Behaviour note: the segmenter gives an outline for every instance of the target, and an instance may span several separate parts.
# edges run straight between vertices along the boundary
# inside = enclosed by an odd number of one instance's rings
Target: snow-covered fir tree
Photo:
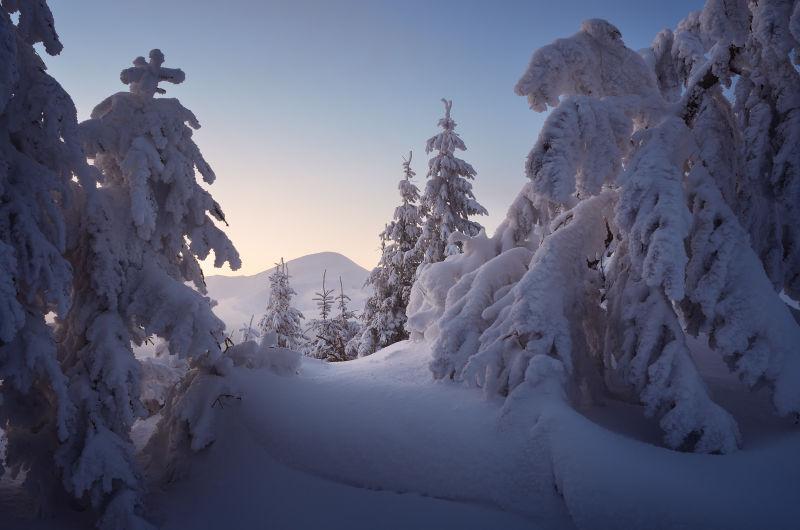
[[[18,2],[3,1],[0,7],[0,422],[7,438],[5,465],[13,476],[21,473],[40,511],[48,510],[47,503],[60,486],[53,460],[53,452],[58,442],[74,435],[75,412],[68,393],[68,382],[60,366],[52,330],[45,322],[45,315],[51,312],[62,319],[70,308],[72,290],[72,268],[63,254],[76,236],[76,227],[70,220],[75,204],[75,195],[96,185],[81,149],[75,107],[71,99],[58,82],[47,74],[45,65],[33,46],[40,43],[49,55],[58,55],[62,49],[46,0]],[[0,460],[0,475],[5,470]]]
[[[259,324],[259,328],[262,335],[273,332],[277,335],[277,346],[297,350],[306,339],[301,328],[301,321],[304,317],[301,312],[292,306],[292,298],[296,293],[290,284],[290,277],[287,266],[282,258],[280,262],[276,264],[275,271],[269,276],[270,286],[270,293],[266,311]]]
[[[732,452],[742,443],[735,418],[713,401],[689,353],[687,334],[707,338],[709,346],[723,357],[746,386],[769,388],[778,415],[800,413],[800,328],[779,293],[797,296],[797,206],[800,202],[800,75],[792,62],[798,51],[798,8],[791,18],[791,2],[747,2],[739,0],[709,0],[701,12],[692,13],[673,31],[662,31],[641,55],[627,48],[617,28],[603,20],[585,20],[579,32],[536,51],[515,90],[537,111],[552,109],[526,163],[528,182],[491,239],[482,234],[464,241],[464,254],[421,270],[409,304],[409,327],[414,335],[432,341],[434,375],[480,386],[489,394],[513,395],[519,387],[553,396],[554,385],[563,387],[565,398],[575,404],[607,392],[643,404],[646,415],[658,418],[667,446],[702,452]],[[724,90],[735,82],[733,95]]]
[[[357,323],[353,319],[354,315],[347,307],[347,302],[351,299],[344,293],[340,277],[340,295],[334,295],[335,290],[326,288],[326,271],[324,271],[321,291],[317,292],[314,299],[320,312],[319,318],[311,319],[308,330],[309,341],[306,347],[307,354],[316,358],[327,360],[332,362],[348,360],[347,344],[359,330]],[[338,309],[338,314],[334,314],[334,309]]]
[[[197,180],[196,170],[207,184],[213,183],[216,177],[192,139],[192,130],[199,127],[196,117],[175,98],[154,98],[160,81],[179,83],[185,79],[182,70],[163,68],[164,56],[159,50],[151,50],[149,63],[140,57],[120,77],[131,91],[117,93],[102,101],[80,127],[84,149],[102,175],[97,187],[81,196],[80,211],[81,238],[69,254],[73,266],[75,300],[71,310],[58,322],[62,365],[69,380],[71,398],[77,410],[72,435],[56,452],[67,488],[103,514],[100,525],[105,528],[136,528],[148,526],[140,517],[142,483],[129,434],[134,421],[145,414],[140,399],[140,366],[131,349],[153,335],[164,339],[170,353],[192,360],[196,369],[225,370],[219,343],[223,341],[224,324],[212,313],[199,263],[214,251],[216,267],[228,263],[234,270],[241,265],[236,249],[214,221],[226,221],[219,206]],[[169,409],[163,422],[169,421]]]
[[[423,264],[434,263],[444,260],[446,256],[460,252],[460,243],[451,241],[450,235],[458,232],[468,236],[476,236],[483,227],[477,222],[469,219],[470,216],[487,214],[486,209],[475,200],[471,181],[477,176],[474,168],[467,162],[455,156],[455,150],[466,150],[465,144],[455,131],[456,123],[451,117],[452,101],[443,99],[446,115],[437,122],[443,131],[428,139],[426,145],[426,153],[437,152],[429,161],[428,180],[421,201],[421,208],[424,215],[424,222],[416,245]]]
[[[348,351],[351,357],[369,355],[382,348],[408,338],[408,334],[405,328],[406,319],[406,309],[417,268],[420,264],[420,254],[415,245],[421,233],[421,217],[418,202],[420,197],[419,190],[412,180],[415,174],[410,165],[412,157],[411,151],[403,163],[404,176],[398,186],[403,203],[396,208],[392,220],[380,235],[381,243],[381,256],[378,264],[371,272],[365,284],[372,288],[372,295],[366,300],[361,319],[364,329],[348,345]]]

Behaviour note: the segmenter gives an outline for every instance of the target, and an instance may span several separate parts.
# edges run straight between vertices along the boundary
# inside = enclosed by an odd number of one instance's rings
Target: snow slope
[[[287,262],[291,284],[297,293],[293,301],[294,305],[303,313],[307,320],[316,314],[316,307],[313,301],[314,293],[320,289],[323,271],[327,269],[326,287],[339,289],[338,277],[342,277],[345,293],[351,297],[353,310],[360,312],[368,294],[364,286],[368,271],[341,254],[333,252],[323,252],[304,256]],[[274,266],[262,272],[249,276],[229,276],[213,275],[206,278],[209,296],[219,303],[214,309],[215,314],[225,322],[229,332],[236,330],[249,321],[252,314],[255,325],[264,313],[269,294],[269,285],[268,276],[274,270]]]
[[[217,441],[206,450],[193,456],[187,477],[166,487],[153,489],[147,502],[153,518],[163,530],[269,528],[276,530],[329,528],[354,530],[399,529],[652,529],[789,530],[800,520],[800,428],[791,421],[771,416],[767,396],[747,393],[699,341],[691,346],[716,400],[737,414],[745,439],[744,449],[726,456],[682,453],[660,447],[658,426],[643,418],[640,407],[611,401],[578,411],[564,403],[556,386],[521,384],[505,404],[501,398],[485,400],[481,392],[447,381],[433,381],[427,366],[431,353],[424,343],[402,342],[359,360],[331,364],[304,357],[297,375],[281,376],[268,370],[236,368],[229,377],[243,398],[215,410]],[[0,513],[7,529],[89,528],[87,515],[65,509],[50,521],[31,521],[25,514],[31,501],[6,481],[0,490]],[[139,447],[153,420],[133,432]]]
[[[506,409],[501,400],[484,400],[480,392],[451,383],[432,381],[427,366],[431,354],[424,345],[402,342],[363,359],[333,365],[305,358],[297,377],[281,377],[264,370],[236,370],[232,376],[242,392],[242,401],[217,412],[220,437],[210,450],[196,457],[189,477],[151,499],[164,528],[246,528],[262,523],[275,529],[312,528],[550,528],[625,529],[629,528],[790,529],[800,518],[800,430],[791,422],[770,417],[766,400],[750,399],[727,378],[712,379],[711,389],[724,404],[744,413],[743,429],[749,442],[743,450],[724,456],[680,453],[649,443],[649,433],[658,431],[644,420],[638,407],[611,402],[579,412],[566,405],[554,389],[524,386],[512,396],[515,406]],[[711,360],[700,367],[715,370]]]

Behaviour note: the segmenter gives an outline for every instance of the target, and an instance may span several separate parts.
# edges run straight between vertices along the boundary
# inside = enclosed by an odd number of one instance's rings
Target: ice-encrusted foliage
[[[537,50],[515,90],[538,112],[553,108],[525,165],[530,179],[493,237],[480,236],[464,241],[465,254],[420,269],[410,300],[408,326],[414,338],[426,338],[433,347],[433,375],[477,384],[490,394],[512,392],[517,386],[553,376],[576,405],[602,391],[639,402],[660,422],[667,446],[702,452],[731,452],[742,442],[735,419],[712,400],[688,350],[686,334],[701,335],[749,387],[768,386],[778,415],[800,413],[800,328],[778,292],[797,298],[798,161],[800,126],[798,72],[792,62],[797,53],[797,9],[790,1],[709,0],[702,11],[689,14],[674,31],[661,31],[650,48],[638,54],[626,48],[618,30],[606,21],[588,20],[577,34]],[[561,366],[539,374],[536,366]]]
[[[445,116],[437,122],[442,131],[429,139],[426,144],[426,153],[437,152],[429,161],[428,180],[420,202],[424,218],[421,232],[416,245],[422,264],[436,263],[443,260],[446,256],[458,253],[461,247],[449,240],[451,234],[460,233],[469,236],[476,236],[483,227],[477,222],[470,220],[469,216],[488,215],[486,209],[475,200],[471,181],[475,178],[476,172],[470,164],[454,155],[456,150],[466,151],[465,143],[455,131],[456,123],[451,117],[452,101],[443,99],[445,107]]]
[[[746,385],[756,388],[763,384],[772,388],[774,406],[780,415],[800,412],[800,356],[797,349],[800,344],[800,328],[782,301],[772,290],[757,255],[749,245],[747,236],[702,164],[696,163],[687,177],[688,194],[695,224],[689,242],[691,258],[687,266],[686,281],[687,296],[681,304],[690,331],[707,333],[712,346],[722,354],[732,369]]]
[[[598,337],[592,337],[582,332],[586,322],[595,318],[599,308],[599,292],[596,285],[597,270],[588,265],[603,252],[607,232],[604,219],[608,217],[613,194],[607,192],[584,201],[554,220],[551,234],[534,253],[525,270],[517,266],[511,277],[523,274],[508,292],[484,310],[482,316],[489,324],[479,338],[479,352],[467,359],[458,359],[464,366],[460,376],[469,383],[482,387],[489,394],[506,393],[522,382],[531,359],[540,355],[553,357],[562,363],[566,373],[580,372],[578,376],[582,379],[593,375],[585,364],[590,352],[596,359],[599,348]],[[494,261],[515,251],[510,250],[497,257]],[[431,363],[436,375],[437,358]],[[470,294],[468,298],[476,298],[480,291]],[[492,266],[491,260],[478,271]]]
[[[259,323],[260,334],[275,333],[277,338],[277,346],[290,349],[297,350],[306,339],[302,330],[301,321],[305,316],[291,304],[292,298],[296,293],[290,284],[290,277],[286,263],[282,258],[280,263],[276,263],[275,271],[269,276],[270,286],[270,293],[266,311]]]
[[[583,96],[573,96],[566,99],[548,117],[537,142],[527,159],[526,172],[540,194],[555,202],[567,203],[576,191],[583,196],[597,194],[602,186],[619,172],[623,155],[627,152],[631,130],[631,121],[619,107],[608,102]]]
[[[396,208],[392,220],[381,234],[381,257],[376,268],[372,270],[366,282],[372,289],[372,294],[366,301],[361,318],[364,328],[348,346],[352,356],[364,356],[409,337],[405,328],[407,307],[416,271],[420,263],[419,254],[415,246],[421,231],[421,218],[418,203],[420,197],[419,190],[412,180],[415,174],[410,165],[412,156],[409,152],[409,157],[403,161],[404,178],[399,182],[398,187],[403,203]]]
[[[55,55],[63,49],[55,30],[52,14],[44,0],[26,2],[3,0],[0,6],[0,422],[7,435],[6,467],[14,475],[22,472],[40,510],[46,510],[58,481],[52,457],[56,444],[71,435],[74,412],[68,393],[67,381],[59,364],[52,329],[44,319],[49,312],[63,318],[71,303],[72,269],[63,254],[76,232],[68,219],[78,185],[71,177],[77,176],[82,186],[92,188],[94,183],[80,148],[75,106],[59,83],[47,74],[45,64],[33,48],[40,42],[48,54]],[[15,25],[11,15],[16,13],[18,17]],[[0,461],[0,475],[5,470]]]
[[[738,428],[733,417],[712,400],[700,375],[694,365],[677,315],[663,290],[649,285],[641,276],[638,267],[632,265],[626,242],[615,248],[606,279],[608,324],[605,333],[606,370],[605,375],[608,388],[620,395],[639,396],[647,416],[658,416],[660,424],[665,433],[665,443],[676,449],[694,442],[696,452],[729,452],[735,450],[740,440]],[[692,435],[699,437],[693,441]]]
[[[431,368],[437,378],[449,377],[453,378],[456,374],[460,374],[470,357],[478,347],[478,341],[495,314],[506,301],[509,290],[525,273],[532,253],[524,247],[517,247],[494,256],[484,265],[461,276],[452,288],[447,291],[445,305],[446,309],[432,347],[433,358]],[[476,238],[465,243],[465,253],[472,253],[474,245],[490,243],[488,239]]]
[[[526,71],[514,88],[518,95],[527,97],[531,109],[540,112],[550,107],[559,107],[559,96],[590,96],[597,98],[616,96],[651,98],[656,94],[656,83],[654,75],[637,53],[625,47],[618,29],[604,20],[592,19],[583,22],[579,32],[568,38],[559,39],[535,52]]]
[[[630,243],[630,257],[633,265],[640,270],[643,280],[650,286],[662,286],[671,300],[683,299],[685,267],[687,259],[683,243],[689,232],[691,219],[685,201],[683,186],[683,165],[688,153],[689,132],[681,120],[671,117],[654,127],[639,131],[634,138],[635,150],[624,173],[619,178],[621,188],[616,222]]]
[[[98,187],[80,197],[81,238],[69,254],[74,268],[75,303],[59,324],[62,365],[69,379],[70,395],[78,411],[73,434],[59,449],[56,456],[61,467],[65,486],[77,497],[87,499],[95,509],[104,513],[101,522],[107,528],[135,528],[148,526],[140,517],[142,483],[129,434],[133,421],[146,414],[141,402],[141,368],[131,349],[153,335],[165,339],[170,353],[210,368],[220,361],[224,324],[214,316],[208,299],[203,294],[205,287],[199,261],[214,251],[217,265],[227,262],[236,269],[241,262],[232,244],[211,218],[225,221],[219,206],[196,180],[195,169],[209,185],[215,176],[191,138],[191,129],[199,126],[193,114],[175,99],[154,99],[152,87],[160,80],[183,81],[183,75],[158,76],[164,55],[153,49],[150,63],[136,59],[137,76],[127,70],[122,80],[136,82],[129,93],[117,93],[99,104],[80,128],[85,151],[101,174]],[[191,281],[201,292],[185,284]]]
[[[728,175],[737,191],[737,197],[730,201],[726,189],[722,190],[726,200],[750,235],[752,247],[759,257],[775,289],[784,291],[795,299],[800,298],[800,227],[796,221],[800,202],[800,83],[800,75],[792,62],[797,60],[798,36],[793,33],[792,24],[797,24],[797,4],[789,0],[766,2],[746,2],[742,0],[710,0],[698,17],[706,23],[701,29],[703,47],[697,53],[711,54],[725,49],[731,59],[725,63],[731,75],[737,75],[733,98],[733,109],[723,112],[723,119],[735,122],[737,138],[741,146],[734,146],[724,155],[743,158],[736,172]],[[697,76],[703,73],[703,62],[699,60],[691,75]],[[715,179],[714,166],[708,166]]]

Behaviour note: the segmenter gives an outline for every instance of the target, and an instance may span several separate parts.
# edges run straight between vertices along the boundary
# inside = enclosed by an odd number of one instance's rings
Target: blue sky
[[[87,118],[93,106],[112,93],[127,88],[119,82],[119,71],[156,46],[166,54],[166,66],[182,68],[188,77],[182,86],[166,86],[168,96],[177,97],[196,114],[203,126],[195,138],[219,177],[211,190],[224,209],[231,225],[228,232],[244,257],[243,273],[260,272],[282,256],[289,259],[317,251],[338,251],[369,268],[378,260],[378,234],[398,203],[396,184],[401,175],[401,157],[413,149],[418,186],[423,187],[427,163],[423,142],[436,131],[443,96],[454,100],[453,117],[469,150],[461,155],[477,169],[476,196],[491,214],[481,220],[491,232],[503,218],[507,207],[524,182],[523,162],[545,117],[528,110],[525,99],[514,95],[513,86],[536,48],[575,32],[584,18],[605,18],[619,27],[629,48],[644,48],[661,28],[672,27],[690,11],[702,8],[702,1],[470,1],[363,1],[49,0],[65,50],[60,56],[46,59],[50,71],[73,96],[81,119]]]

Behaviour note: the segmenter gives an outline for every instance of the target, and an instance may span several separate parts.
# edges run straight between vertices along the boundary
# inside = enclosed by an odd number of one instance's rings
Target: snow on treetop
[[[130,93],[152,98],[156,93],[163,94],[167,91],[157,86],[160,82],[165,81],[180,85],[185,79],[185,74],[182,70],[162,67],[165,58],[160,49],[152,49],[149,54],[149,62],[140,56],[134,59],[133,66],[122,71],[120,77],[122,83],[130,85]]]
[[[16,27],[19,36],[27,43],[31,45],[42,43],[48,55],[57,55],[62,51],[63,47],[56,32],[52,13],[45,1],[14,1],[4,0],[1,7],[9,14],[19,12],[19,18]]]
[[[450,115],[452,106],[452,100],[448,100],[444,98],[441,99],[445,107],[445,117],[439,120],[438,125],[446,130],[451,130],[455,128],[456,123],[452,120]]]
[[[655,77],[638,54],[626,47],[617,28],[605,20],[592,19],[583,22],[580,31],[571,37],[559,39],[535,52],[527,69],[515,87],[515,94],[527,97],[531,108],[539,112],[545,111],[548,106],[555,108],[559,105],[559,95],[584,95],[596,97],[634,95],[647,98],[658,94]]]

